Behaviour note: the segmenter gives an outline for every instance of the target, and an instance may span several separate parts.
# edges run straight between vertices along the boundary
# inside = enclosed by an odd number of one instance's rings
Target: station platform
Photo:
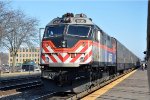
[[[148,85],[147,70],[141,71],[143,70],[136,70],[113,82],[106,86],[105,86],[102,88],[98,90],[83,98],[82,100],[150,100],[150,94]]]

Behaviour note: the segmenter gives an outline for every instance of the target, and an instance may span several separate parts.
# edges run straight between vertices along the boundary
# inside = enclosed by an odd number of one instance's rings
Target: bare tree
[[[7,16],[9,16],[13,11],[10,11],[8,8],[9,3],[8,2],[4,2],[0,1],[0,46],[3,46],[1,45],[2,43],[2,38],[5,37],[6,32],[5,34],[4,30],[7,29],[7,25],[8,25],[11,18]]]
[[[3,31],[1,30],[3,30],[2,25],[4,24],[2,24],[4,20],[4,11],[5,13],[4,8],[4,4],[1,0],[0,3],[0,42],[1,44],[1,40],[3,35]]]
[[[4,24],[2,26],[2,33],[5,33],[5,37],[4,35],[1,42],[3,45],[3,46],[7,48],[10,52],[13,59],[13,70],[15,66],[15,61],[18,50],[23,44],[23,46],[27,45],[26,46],[34,44],[34,42],[33,38],[35,39],[37,36],[37,30],[36,26],[38,25],[38,21],[34,18],[27,17],[22,11],[18,11],[14,10],[16,11],[11,10],[11,11],[9,10],[8,12],[4,14],[5,21],[3,22]]]

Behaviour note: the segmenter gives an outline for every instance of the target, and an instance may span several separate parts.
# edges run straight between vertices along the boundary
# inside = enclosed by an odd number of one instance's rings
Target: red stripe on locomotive
[[[84,53],[84,55],[86,55],[86,57],[89,57],[88,54],[89,56],[88,52],[86,53],[84,52],[87,51],[89,47],[92,45],[92,41],[90,40],[81,40],[76,43],[76,45],[75,45],[71,48],[56,48],[54,44],[49,40],[47,41],[43,41],[42,46],[43,50],[44,50],[43,54],[45,54],[49,56],[49,58],[53,61],[51,62],[57,63],[57,59],[56,61],[55,57],[53,57],[53,53],[55,54],[56,52],[56,55],[59,59],[61,62],[66,62],[64,61],[68,60],[71,55],[72,54],[76,54],[76,55],[73,59],[72,57],[70,62],[73,63]],[[60,54],[65,53],[65,56],[64,57]],[[82,45],[82,50],[78,51],[77,50],[81,48]],[[49,48],[50,50],[47,49]],[[44,58],[43,60],[45,60]],[[84,61],[86,61],[85,59]]]

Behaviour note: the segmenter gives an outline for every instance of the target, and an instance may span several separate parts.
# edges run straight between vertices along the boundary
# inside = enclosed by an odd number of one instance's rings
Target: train
[[[92,19],[87,17],[84,13],[79,14],[67,13],[59,17],[55,18],[46,25],[41,43],[40,66],[41,64],[41,78],[43,82],[45,89],[49,91],[60,92],[68,91],[71,92],[75,92],[75,93],[84,91],[99,83],[101,83],[123,73],[128,70],[136,68],[140,65],[140,59],[127,48],[122,44],[115,38],[110,36],[106,33],[99,27],[93,23]]]

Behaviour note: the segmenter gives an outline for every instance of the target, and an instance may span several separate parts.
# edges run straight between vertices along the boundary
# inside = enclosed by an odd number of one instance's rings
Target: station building
[[[15,66],[21,66],[23,63],[27,61],[31,61],[31,60],[35,62],[37,64],[39,64],[40,59],[39,58],[39,49],[41,48],[38,47],[36,48],[20,48],[17,53],[15,61]],[[9,53],[9,66],[12,66],[13,58],[10,52]]]

